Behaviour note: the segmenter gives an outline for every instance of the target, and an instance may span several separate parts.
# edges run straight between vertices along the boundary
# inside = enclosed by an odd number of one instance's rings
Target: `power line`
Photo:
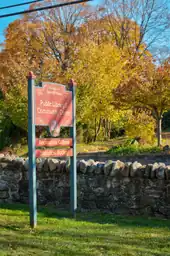
[[[35,1],[24,2],[26,3],[21,3],[13,5],[6,6],[2,7],[0,7],[0,10],[4,10],[5,9],[17,7],[25,5],[34,3],[39,2],[45,1],[43,0],[33,0]]]
[[[94,0],[77,0],[77,1],[62,3],[50,6],[42,7],[35,9],[31,10],[27,10],[19,12],[12,13],[8,14],[0,15],[0,18],[4,18],[14,16],[23,14],[30,13],[38,11],[42,11],[43,10],[57,8],[70,5],[74,5],[76,4],[88,2],[92,1]]]

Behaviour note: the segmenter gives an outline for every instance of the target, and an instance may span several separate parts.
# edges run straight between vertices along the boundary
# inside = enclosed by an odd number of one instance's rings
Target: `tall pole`
[[[74,218],[76,217],[77,205],[77,173],[76,154],[76,85],[74,81],[72,79],[69,84],[71,88],[70,88],[72,92],[72,123],[73,121],[72,126],[70,129],[70,134],[72,138],[73,142],[73,155],[70,159],[70,190],[71,208],[71,212]]]
[[[35,228],[37,224],[37,202],[36,183],[36,165],[35,146],[35,119],[35,81],[35,77],[34,75],[31,71],[28,76],[28,146],[29,166],[29,196],[30,216],[30,227]]]

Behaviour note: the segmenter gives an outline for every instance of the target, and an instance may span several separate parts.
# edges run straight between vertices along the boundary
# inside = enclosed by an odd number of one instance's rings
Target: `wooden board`
[[[73,150],[71,149],[58,149],[56,150],[50,149],[46,150],[36,150],[36,157],[39,158],[57,157],[69,157],[73,156]]]

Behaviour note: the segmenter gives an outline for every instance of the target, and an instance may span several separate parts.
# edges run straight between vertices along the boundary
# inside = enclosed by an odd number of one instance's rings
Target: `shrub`
[[[155,139],[155,122],[153,118],[151,116],[147,115],[143,112],[141,113],[136,113],[135,115],[131,115],[129,118],[128,123],[127,121],[125,129],[126,131],[126,135],[131,138],[134,138],[137,137],[141,139],[139,140],[141,144],[153,144],[153,143]]]
[[[161,151],[162,150],[158,147],[141,146],[133,145],[134,144],[130,145],[125,146],[127,145],[125,145],[115,146],[111,148],[108,152],[108,153],[121,156],[126,155],[132,155],[146,153],[156,153]]]

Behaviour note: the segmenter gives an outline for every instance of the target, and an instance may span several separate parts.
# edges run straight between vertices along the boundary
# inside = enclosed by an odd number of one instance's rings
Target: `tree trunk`
[[[157,144],[159,148],[161,146],[162,138],[162,117],[158,117],[160,118],[157,118]]]
[[[97,125],[97,121],[95,117],[95,129],[94,142],[96,141],[98,135],[99,135],[101,124],[102,119],[100,118],[99,122]]]
[[[109,140],[111,136],[111,130],[112,124],[110,120],[108,123],[108,136]]]
[[[104,138],[107,138],[107,119],[103,119],[104,133]]]

